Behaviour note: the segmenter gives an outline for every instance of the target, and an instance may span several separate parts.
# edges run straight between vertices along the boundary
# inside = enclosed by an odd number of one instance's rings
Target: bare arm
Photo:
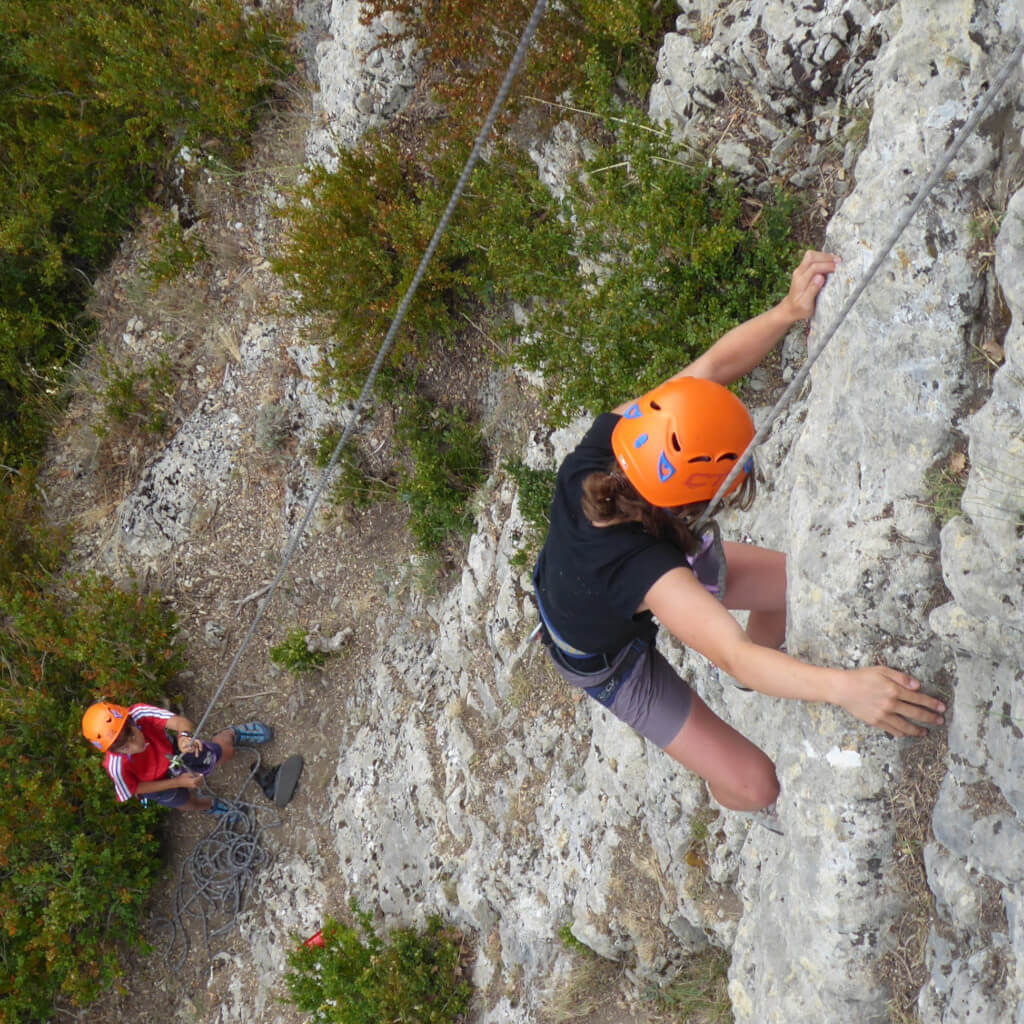
[[[921,692],[919,682],[907,674],[882,666],[851,670],[830,669],[813,666],[781,652],[753,643],[729,612],[699,584],[688,569],[676,568],[663,575],[648,591],[643,607],[651,610],[668,630],[686,645],[698,651],[745,686],[772,696],[830,703],[842,707],[861,720],[897,736],[923,735],[927,731],[908,719],[942,725],[943,703]]]
[[[789,293],[778,305],[727,332],[705,352],[670,379],[686,376],[701,377],[725,385],[735,382],[759,364],[795,323],[813,315],[818,294],[840,261],[837,256],[808,250],[793,274]],[[623,403],[612,411],[623,414],[632,401]]]
[[[203,778],[200,773],[183,773],[182,775],[150,781],[139,782],[136,789],[135,795],[140,797],[153,793],[173,789],[181,788],[196,789]]]
[[[178,750],[183,753],[187,753],[198,745],[194,737],[195,726],[190,720],[182,716],[175,715],[165,722],[165,728],[171,729],[178,734],[177,739]],[[182,736],[183,731],[187,736]]]

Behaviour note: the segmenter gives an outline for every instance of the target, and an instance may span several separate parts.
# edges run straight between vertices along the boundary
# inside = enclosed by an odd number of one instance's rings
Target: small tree
[[[286,977],[291,1002],[312,1016],[312,1024],[390,1024],[397,1021],[412,1024],[454,1024],[468,1009],[472,989],[460,970],[462,950],[461,937],[432,916],[422,932],[407,927],[393,930],[385,943],[375,931],[370,913],[360,910],[354,899],[351,906],[359,928],[328,919],[322,931],[323,945],[315,946],[302,945],[289,953],[290,970]]]

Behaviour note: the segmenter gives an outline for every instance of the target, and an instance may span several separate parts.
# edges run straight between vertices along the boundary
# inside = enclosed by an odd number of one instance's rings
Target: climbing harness
[[[778,416],[802,386],[812,367],[843,323],[854,305],[888,256],[903,232],[935,186],[943,176],[963,145],[974,132],[991,103],[1007,82],[1024,55],[1024,41],[1022,41],[999,72],[972,114],[961,128],[911,203],[898,219],[890,235],[816,347],[773,408],[764,424],[757,431],[732,470],[723,481],[696,524],[698,531],[711,516],[724,495],[728,492],[746,459],[764,439]]]

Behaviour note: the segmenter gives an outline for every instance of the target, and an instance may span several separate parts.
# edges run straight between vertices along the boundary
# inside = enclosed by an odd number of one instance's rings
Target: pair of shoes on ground
[[[254,773],[254,779],[268,800],[274,802],[277,807],[284,807],[290,801],[302,772],[304,764],[302,755],[293,755],[279,766],[258,767]]]
[[[239,747],[251,747],[270,742],[273,738],[274,732],[272,727],[259,721],[254,721],[230,727],[234,734],[234,746]]]

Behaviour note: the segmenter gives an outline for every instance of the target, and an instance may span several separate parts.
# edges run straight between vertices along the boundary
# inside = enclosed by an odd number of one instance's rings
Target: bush
[[[276,664],[294,673],[300,674],[310,672],[322,667],[326,664],[328,657],[327,652],[310,650],[308,644],[308,633],[299,626],[289,631],[284,641],[270,649],[271,660]]]
[[[471,532],[474,519],[469,499],[485,477],[486,447],[481,434],[462,410],[433,406],[422,397],[413,399],[396,423],[395,436],[396,447],[407,455],[410,463],[400,471],[399,493],[410,509],[410,531],[422,552],[436,551],[442,547],[452,533],[466,536]]]
[[[286,241],[274,267],[295,295],[296,312],[321,316],[335,344],[322,367],[323,382],[345,398],[357,395],[439,221],[467,154],[456,146],[428,166],[424,152],[416,156],[378,136],[367,141],[362,150],[341,152],[335,172],[316,168],[282,213],[289,220]],[[439,246],[396,339],[390,362],[395,366],[411,360],[410,375],[432,347],[449,345],[464,325],[457,311],[471,302],[518,294],[553,295],[571,268],[569,234],[554,215],[554,203],[522,159],[505,152],[477,168],[469,189]]]
[[[445,928],[439,918],[431,917],[424,932],[406,928],[392,930],[385,943],[374,930],[370,913],[361,912],[353,900],[352,907],[359,929],[328,919],[322,931],[323,946],[300,946],[289,953],[290,970],[286,977],[291,1002],[311,1015],[312,1024],[450,1024],[460,1019],[469,1006],[471,987],[461,974],[462,945],[459,934]]]
[[[103,404],[103,417],[94,423],[92,429],[99,436],[107,436],[111,423],[124,424],[131,422],[152,434],[161,434],[166,430],[173,391],[173,365],[166,353],[161,353],[155,362],[148,363],[142,370],[128,370],[104,359],[100,373],[106,382],[101,394]]]
[[[141,202],[182,144],[216,149],[227,159],[238,159],[259,106],[288,68],[284,20],[231,0],[6,0],[0,7],[0,200],[0,461],[20,466],[32,461],[43,445],[46,424],[40,397],[59,389],[63,367],[89,329],[82,313],[92,277],[110,257]]]
[[[545,14],[540,23],[528,58],[521,70],[516,93],[553,101],[568,91],[583,102],[606,102],[621,81],[642,100],[654,76],[655,59],[665,32],[672,30],[677,12],[674,4],[655,4],[648,0],[567,0]],[[448,105],[453,118],[445,123],[445,130],[456,132],[480,121],[481,97],[493,98],[535,5],[534,0],[509,0],[501,5],[482,4],[474,0],[366,0],[362,16],[366,24],[386,11],[397,15],[403,29],[382,38],[381,46],[414,37],[429,53],[432,64],[444,68],[444,75],[434,88]]]
[[[517,500],[520,511],[529,527],[529,536],[525,537],[526,544],[516,552],[512,559],[512,564],[519,567],[525,567],[546,536],[550,522],[550,508],[554,495],[558,472],[552,469],[536,469],[529,467],[519,459],[505,461],[504,468],[516,482],[518,489]]]
[[[707,167],[684,163],[662,137],[628,128],[614,144],[598,153],[569,199],[578,223],[579,268],[567,286],[564,301],[540,306],[524,328],[523,343],[513,355],[531,369],[543,369],[551,420],[563,425],[580,411],[605,411],[670,377],[733,326],[768,308],[785,294],[797,250],[788,235],[795,202],[779,194],[772,203],[748,202],[730,177]]]
[[[157,697],[183,665],[172,616],[158,601],[118,589],[107,579],[90,575],[63,583],[50,574],[60,549],[32,520],[31,500],[24,493],[0,492],[5,527],[2,554],[8,572],[0,576],[0,738],[5,767],[3,799],[0,810],[0,1023],[19,1024],[51,1019],[56,1004],[84,1006],[109,986],[117,975],[119,951],[141,941],[140,915],[160,867],[159,848],[152,835],[157,812],[137,804],[118,809],[100,757],[81,737],[80,724],[84,707],[102,695],[123,703]],[[12,511],[21,525],[17,532],[8,527]]]
[[[337,505],[366,509],[395,495],[396,487],[388,480],[372,474],[363,455],[352,440],[340,454],[334,470],[336,478],[331,487],[331,501]],[[316,464],[321,468],[326,468],[341,437],[342,430],[327,430],[318,437],[314,455]]]

